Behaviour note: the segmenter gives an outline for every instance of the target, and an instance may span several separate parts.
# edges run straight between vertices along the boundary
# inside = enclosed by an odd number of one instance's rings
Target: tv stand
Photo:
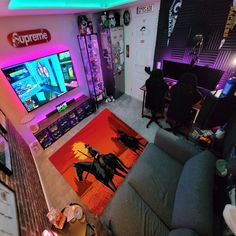
[[[87,117],[91,114],[96,111],[96,105],[94,100],[83,95],[69,105],[67,109],[62,112],[52,111],[49,116],[48,116],[43,120],[38,123],[39,128],[36,133],[33,133],[43,148],[45,149],[48,147],[72,128],[76,125],[82,120]]]

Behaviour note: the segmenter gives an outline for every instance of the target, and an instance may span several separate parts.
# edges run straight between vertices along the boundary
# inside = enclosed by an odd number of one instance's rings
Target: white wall
[[[49,112],[55,108],[55,106],[63,101],[68,100],[72,97],[78,97],[82,92],[88,95],[88,90],[78,43],[77,40],[78,28],[76,15],[46,15],[42,16],[28,16],[6,17],[0,17],[0,26],[1,30],[0,39],[0,68],[22,62],[39,57],[66,50],[70,50],[76,75],[80,83],[80,87],[45,105],[30,113],[36,117],[35,121],[41,119]],[[129,26],[124,26],[125,40],[125,45],[130,45],[130,57],[125,59],[125,92],[135,98],[142,99],[142,93],[139,89],[145,82],[148,76],[144,71],[144,65],[148,64],[152,67],[156,37],[160,3],[154,3],[154,11],[151,13],[136,15],[136,7],[130,8],[132,19]],[[23,119],[29,115],[8,82],[0,70],[0,107],[14,124],[28,143],[34,142],[34,137],[27,126],[20,123]],[[23,48],[15,48],[10,45],[7,40],[8,33],[38,28],[45,28],[51,32],[51,42]],[[148,33],[149,46],[144,46],[142,50],[147,53],[145,57],[139,57],[140,60],[137,61],[137,55],[141,55],[137,51],[137,36],[142,26],[145,26]],[[143,58],[143,65],[139,65],[141,60],[141,63]]]
[[[29,16],[7,17],[0,17],[0,27],[1,31],[0,36],[0,68],[40,57],[65,50],[70,50],[71,55],[75,72],[80,85],[80,87],[73,90],[59,98],[39,108],[31,113],[36,117],[35,120],[40,119],[52,110],[54,110],[56,105],[64,101],[67,101],[74,97],[78,97],[81,93],[88,94],[88,90],[78,43],[77,38],[78,32],[77,19],[77,15],[52,15],[50,16]],[[14,124],[28,143],[30,143],[35,139],[27,126],[28,125],[20,125],[22,119],[27,118],[28,114],[27,112],[1,71],[0,74],[0,107]],[[38,28],[46,28],[51,34],[51,42],[23,48],[14,48],[7,42],[7,34],[15,31],[20,31],[34,29]]]
[[[144,66],[148,65],[152,67],[154,58],[154,54],[156,39],[158,21],[160,5],[160,1],[153,3],[154,8],[153,12],[149,13],[141,14],[136,14],[136,10],[137,6],[129,9],[131,13],[131,21],[128,26],[124,26],[125,40],[125,45],[129,45],[130,49],[130,58],[125,57],[125,92],[130,95],[140,100],[142,100],[143,93],[139,89],[145,82],[148,77],[144,70]],[[140,29],[144,26],[146,27],[145,32],[140,32]],[[140,37],[145,40],[140,43]],[[123,11],[120,15],[123,16]]]

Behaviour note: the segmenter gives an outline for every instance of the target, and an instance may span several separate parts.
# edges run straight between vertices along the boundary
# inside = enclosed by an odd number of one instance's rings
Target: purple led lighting
[[[14,54],[10,56],[12,57],[6,56],[1,62],[0,68],[8,67],[9,66],[22,63],[23,62],[33,60],[36,58],[45,57],[45,56],[54,54],[62,51],[69,50],[67,49],[69,48],[65,49],[65,45],[58,45],[55,47],[48,47],[47,50],[39,50],[41,51],[29,50],[27,47],[27,53]],[[5,84],[5,80],[7,81],[6,77],[1,72],[0,76],[4,85],[4,89],[6,89],[10,97],[14,102],[14,107],[19,111],[23,111],[24,113],[24,109],[23,106],[17,96],[13,92],[11,86],[6,82]],[[79,87],[81,86],[82,82],[81,76],[78,69],[79,67],[73,62],[74,66],[74,69],[78,83],[79,83]],[[70,51],[72,59],[73,60],[73,58],[78,58],[76,54],[71,50]],[[69,100],[67,96],[63,96],[65,101],[65,99]],[[58,102],[60,100],[59,97],[56,101]],[[40,111],[44,113],[44,109]],[[55,102],[51,103],[55,105]],[[72,99],[73,97],[73,92],[72,94]],[[79,63],[78,61],[77,64]]]
[[[22,53],[12,53],[11,56],[7,55],[5,56],[3,61],[1,63],[1,67],[6,67],[12,65],[21,63],[27,61],[46,56],[52,54],[57,53],[61,51],[65,51],[69,49],[64,46],[65,45],[58,45],[55,47],[49,47],[44,50],[41,49],[37,50],[30,50],[27,48],[28,50],[23,52],[23,50],[22,49]],[[71,54],[73,54],[72,51]]]
[[[162,57],[157,60],[159,64],[161,62],[162,66],[164,60],[176,62],[181,63],[190,64],[192,58],[191,57],[187,51],[182,59],[178,58],[173,58],[168,52],[164,52],[166,53],[163,53]],[[223,88],[226,82],[230,77],[230,72],[226,71],[225,71],[216,87],[216,90],[221,89]],[[199,60],[196,64],[197,66],[201,66],[203,67],[207,65],[203,62],[204,61]],[[215,69],[219,69],[217,67],[213,66],[209,66],[209,68]]]

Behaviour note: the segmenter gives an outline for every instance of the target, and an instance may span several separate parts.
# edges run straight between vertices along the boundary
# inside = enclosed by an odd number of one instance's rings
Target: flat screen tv
[[[163,65],[163,72],[165,77],[175,80],[178,80],[183,73],[186,72],[191,72],[195,74],[197,76],[198,80],[198,86],[208,90],[215,90],[217,85],[219,82],[221,78],[224,73],[224,71],[218,69],[201,66],[195,65],[192,69],[189,64],[181,63],[180,62],[168,61],[164,60]]]
[[[58,97],[79,86],[73,68],[71,56],[69,51],[64,51],[58,53],[28,61],[18,64],[7,67],[1,69],[3,73],[16,93],[28,112],[29,112],[41,106]]]

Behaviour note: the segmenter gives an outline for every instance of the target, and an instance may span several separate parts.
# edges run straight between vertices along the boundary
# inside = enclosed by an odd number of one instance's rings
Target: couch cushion
[[[189,228],[195,231],[201,235],[212,235],[213,219],[213,187],[214,181],[215,159],[214,155],[208,151],[204,151],[201,153],[196,155],[186,162],[180,177],[177,189],[175,198],[173,214],[172,219],[172,223],[173,227],[178,228]]]
[[[149,144],[140,158],[140,159],[130,173],[127,178],[127,180],[130,185],[157,215],[171,228],[171,220],[176,189],[179,178],[183,167],[180,163],[170,157],[164,152],[155,145],[153,144]]]
[[[169,234],[168,236],[198,236],[200,235],[195,232],[189,229],[175,229],[177,230],[172,230]]]
[[[109,220],[111,225],[111,229],[114,235],[119,236],[125,236],[123,235],[132,236],[145,236],[149,235],[156,236],[167,236],[169,232],[168,228],[163,224],[159,218],[146,204],[128,184],[124,182],[117,191],[109,204],[106,208],[101,217],[102,222],[106,225],[109,225]]]
[[[190,158],[194,155],[198,154],[201,150],[198,145],[194,144],[194,143],[189,141],[182,137],[177,136],[172,133],[160,128],[160,129],[157,130],[154,142],[157,146],[165,152],[174,159],[178,161],[182,164],[183,164]]]

